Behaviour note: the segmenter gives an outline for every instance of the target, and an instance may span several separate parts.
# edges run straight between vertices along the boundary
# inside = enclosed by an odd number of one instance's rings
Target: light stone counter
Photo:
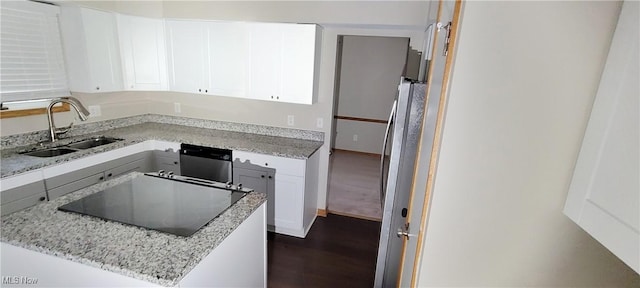
[[[72,193],[48,202],[2,217],[1,240],[12,245],[55,256],[138,279],[166,286],[175,286],[187,274],[207,255],[212,251],[266,200],[265,193],[250,193],[190,237],[182,237],[137,227],[99,219],[94,217],[58,211],[57,207],[105,189],[141,175],[135,172]]]
[[[150,140],[159,140],[235,150],[299,159],[306,159],[323,145],[323,134],[319,132],[280,128],[255,125],[223,122],[157,115],[144,115],[75,126],[69,138],[61,139],[53,145],[48,143],[43,146],[34,143],[48,139],[45,131],[7,137],[3,137],[2,142],[0,173],[0,178],[6,177],[57,164],[99,153]],[[55,157],[44,158],[22,155],[21,152],[53,146],[61,146],[96,136],[107,136],[125,139],[118,142],[75,152]]]

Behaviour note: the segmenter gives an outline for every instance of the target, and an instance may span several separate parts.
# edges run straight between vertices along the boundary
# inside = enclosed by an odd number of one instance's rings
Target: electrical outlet
[[[177,102],[175,103],[174,104],[174,112],[177,113],[181,113],[181,104]]]
[[[358,141],[358,136],[359,135],[355,134],[353,136],[353,141],[356,142]]]
[[[323,118],[317,118],[317,124],[316,122],[317,128],[323,128]]]
[[[100,117],[101,115],[101,107],[98,105],[91,105],[88,107],[90,115],[88,116],[91,118],[96,117]]]
[[[288,115],[287,118],[287,125],[292,126],[294,126],[294,115]]]

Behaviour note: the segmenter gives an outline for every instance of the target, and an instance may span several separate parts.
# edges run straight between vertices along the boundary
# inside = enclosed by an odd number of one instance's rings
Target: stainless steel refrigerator
[[[385,135],[381,156],[380,196],[383,211],[379,246],[378,251],[374,287],[395,287],[398,282],[398,270],[402,256],[402,248],[406,221],[408,205],[410,199],[414,172],[423,123],[427,123],[426,128],[434,131],[423,131],[433,136],[435,128],[435,113],[429,113],[425,122],[423,117],[426,107],[430,111],[437,111],[439,97],[432,97],[425,106],[427,83],[415,83],[406,79],[402,79],[398,89],[398,94],[391,111]],[[425,191],[415,191],[420,194]],[[421,207],[422,203],[415,203]]]

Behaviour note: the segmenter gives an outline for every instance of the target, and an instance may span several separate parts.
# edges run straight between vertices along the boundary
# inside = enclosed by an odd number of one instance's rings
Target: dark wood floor
[[[326,217],[318,217],[305,239],[296,238],[273,233],[268,233],[268,287],[372,287],[374,280],[377,250],[379,238],[380,222],[359,219],[330,214]]]

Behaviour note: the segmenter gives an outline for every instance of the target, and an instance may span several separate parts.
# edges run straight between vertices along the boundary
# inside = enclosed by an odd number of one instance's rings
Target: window
[[[0,97],[2,102],[9,101],[66,96],[70,95],[67,81],[58,19],[59,7],[53,5],[28,1],[1,1],[0,6]]]

